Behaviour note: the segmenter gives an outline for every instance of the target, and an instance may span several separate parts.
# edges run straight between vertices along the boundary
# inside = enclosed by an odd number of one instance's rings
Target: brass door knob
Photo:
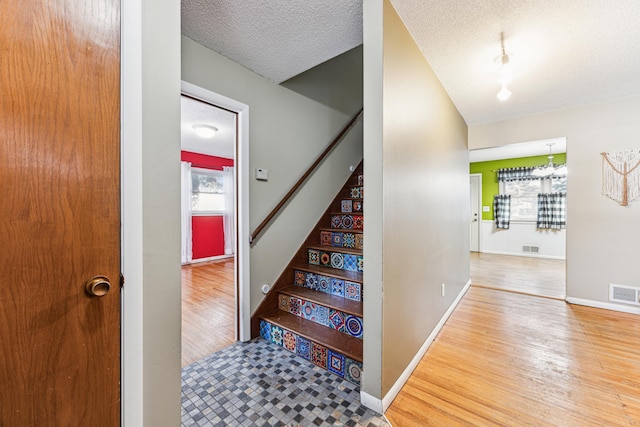
[[[104,276],[95,276],[87,281],[85,285],[85,289],[87,294],[93,296],[101,297],[107,294],[110,290],[111,286],[110,282],[108,278]]]

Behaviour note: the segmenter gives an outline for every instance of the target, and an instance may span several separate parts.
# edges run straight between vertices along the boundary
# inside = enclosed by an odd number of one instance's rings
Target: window
[[[225,207],[223,189],[223,171],[193,168],[191,176],[192,178],[192,188],[191,205],[193,214],[205,214],[224,213]]]
[[[520,221],[536,221],[537,216],[538,198],[538,193],[566,192],[566,176],[553,179],[539,179],[527,180],[505,181],[500,181],[500,194],[507,194],[511,196],[510,214],[511,220]]]

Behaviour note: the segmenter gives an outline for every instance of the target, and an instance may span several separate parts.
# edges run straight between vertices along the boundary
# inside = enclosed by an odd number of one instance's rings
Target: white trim
[[[547,259],[562,260],[566,260],[566,257],[560,256],[543,255],[539,255],[519,253],[506,252],[496,251],[492,251],[482,250],[481,253],[501,255],[515,256],[533,258]]]
[[[183,264],[181,265],[188,265],[205,262],[210,261],[220,260],[224,259],[233,258],[235,257],[234,253],[229,255],[221,255],[208,257],[204,258],[194,259],[189,263]]]
[[[632,314],[640,315],[640,308],[633,307],[629,306],[620,305],[612,303],[596,301],[571,297],[566,297],[565,301],[568,303],[573,304],[590,307],[603,309]]]
[[[241,341],[250,341],[250,256],[249,237],[250,233],[249,226],[249,184],[250,180],[249,171],[249,109],[247,105],[182,80],[181,88],[182,92],[237,113],[238,122],[237,149],[237,156],[235,160],[235,165],[237,173],[237,216],[238,220],[237,229],[237,256],[235,266],[239,283],[237,287],[239,291],[238,297],[239,314],[238,336]]]
[[[468,176],[473,177],[479,177],[478,202],[478,211],[479,215],[478,222],[478,237],[477,235],[478,243],[478,252],[482,252],[482,236],[483,234],[481,225],[484,220],[482,219],[483,213],[482,209],[483,205],[483,198],[482,200],[483,193],[482,189],[483,189],[483,173],[472,173]]]
[[[409,364],[385,396],[381,399],[376,398],[365,392],[361,391],[361,403],[365,406],[379,413],[383,414],[389,407],[407,381],[438,334],[465,294],[471,285],[471,278],[468,281],[444,314]]]

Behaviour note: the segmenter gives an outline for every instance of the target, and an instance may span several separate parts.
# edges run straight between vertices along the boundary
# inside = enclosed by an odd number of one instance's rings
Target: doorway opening
[[[247,306],[248,302],[248,249],[241,241],[248,232],[246,195],[245,162],[247,137],[241,130],[247,126],[248,112],[245,106],[184,82],[181,100],[181,135],[182,283],[182,367],[195,362],[239,340],[248,340],[247,326],[249,322]]]
[[[568,223],[566,216],[566,183],[566,168],[559,169],[566,161],[566,137],[556,139],[513,144],[470,151],[470,240],[471,280],[473,285],[563,300],[566,296],[566,227]],[[558,206],[563,209],[563,218],[550,224],[542,223],[540,214],[545,207],[539,207],[540,201],[546,202],[549,194],[562,195],[561,204],[553,205],[554,213]],[[543,171],[549,164],[550,159],[557,168],[559,174],[543,175]],[[508,212],[506,222],[502,224],[504,212]],[[508,207],[504,209],[500,205],[504,203],[506,198]],[[498,199],[498,213],[493,201]],[[499,169],[502,175],[498,180]]]

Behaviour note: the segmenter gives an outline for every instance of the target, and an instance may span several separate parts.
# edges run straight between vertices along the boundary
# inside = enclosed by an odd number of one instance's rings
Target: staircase
[[[362,211],[364,194],[362,168],[361,163],[339,193],[298,252],[254,315],[259,322],[259,333],[262,338],[284,348],[353,383],[360,384],[362,369],[363,306],[362,302],[363,288],[363,216]]]

